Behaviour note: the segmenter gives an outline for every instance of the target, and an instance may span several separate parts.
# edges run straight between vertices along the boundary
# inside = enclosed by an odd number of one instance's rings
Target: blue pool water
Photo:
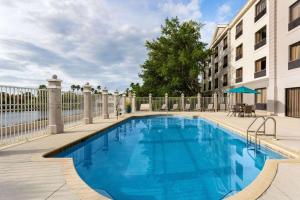
[[[105,131],[104,134],[98,134],[79,144],[71,147],[60,153],[56,157],[72,157],[76,168],[80,177],[93,189],[102,194],[118,200],[165,200],[214,199],[218,200],[241,190],[252,182],[260,172],[266,160],[271,158],[280,159],[281,156],[262,147],[257,153],[252,148],[248,148],[244,139],[214,124],[200,118],[191,118],[166,116],[130,119]]]

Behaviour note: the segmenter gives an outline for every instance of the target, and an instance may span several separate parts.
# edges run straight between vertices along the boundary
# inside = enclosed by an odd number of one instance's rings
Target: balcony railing
[[[266,8],[263,10],[255,16],[254,21],[255,22],[256,22],[262,17],[266,14]]]
[[[289,70],[297,68],[300,68],[300,59],[294,61],[292,61],[288,63],[288,68]]]
[[[266,43],[266,38],[264,38],[264,39],[254,45],[254,49],[256,50],[265,45]]]
[[[262,70],[254,73],[254,78],[258,78],[266,76],[266,70]]]
[[[238,39],[243,33],[243,31],[240,31],[236,33],[235,39]]]
[[[236,81],[234,82],[239,83],[243,81],[243,78],[241,77],[236,78]]]
[[[237,55],[235,59],[237,60],[235,61],[237,61],[243,57],[243,56],[244,55],[240,54],[238,55]]]
[[[288,29],[289,31],[295,28],[300,25],[300,17],[296,19],[295,20],[290,22],[288,26]]]

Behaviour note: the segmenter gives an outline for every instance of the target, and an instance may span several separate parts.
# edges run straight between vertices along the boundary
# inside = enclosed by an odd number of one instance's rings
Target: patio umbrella
[[[255,90],[253,90],[244,86],[241,86],[241,87],[230,89],[224,92],[227,93],[236,93],[251,94],[257,94],[259,93]]]

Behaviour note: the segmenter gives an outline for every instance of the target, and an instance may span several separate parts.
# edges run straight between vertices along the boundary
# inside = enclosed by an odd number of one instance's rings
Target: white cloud
[[[39,84],[45,84],[47,78],[56,73],[64,82],[65,87],[71,84],[83,84],[87,81],[95,85],[101,84],[112,89],[124,89],[129,86],[129,83],[138,81],[139,65],[143,63],[146,55],[146,51],[144,46],[145,40],[153,39],[158,35],[160,26],[166,17],[178,16],[181,20],[193,19],[198,21],[201,17],[199,0],[191,0],[184,3],[173,0],[160,1],[156,0],[151,1],[145,0],[131,0],[125,1],[117,0],[25,0],[0,0],[0,84],[35,86]],[[204,34],[206,38],[208,34]]]
[[[189,3],[185,4],[181,2],[176,2],[169,0],[167,2],[163,3],[160,5],[162,10],[169,16],[176,16],[180,19],[183,20],[189,20],[191,19],[195,20],[199,20],[201,16],[200,8],[200,4],[199,0],[191,0]]]

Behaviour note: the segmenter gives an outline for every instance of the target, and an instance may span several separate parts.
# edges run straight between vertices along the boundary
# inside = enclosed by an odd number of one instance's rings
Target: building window
[[[236,83],[239,83],[243,81],[243,68],[242,67],[238,69],[236,69]]]
[[[219,72],[218,71],[218,63],[219,62],[215,63],[215,73]]]
[[[210,92],[211,88],[211,81],[209,81],[208,89]]]
[[[242,58],[243,56],[243,44],[240,44],[236,49],[236,61]]]
[[[219,82],[217,77],[215,80],[215,83],[214,86],[216,90],[218,88],[218,84]]]
[[[266,0],[261,0],[256,4],[255,13],[255,22],[259,20],[260,18],[266,14]]]
[[[223,40],[223,50],[227,49],[228,45],[228,40],[226,36]]]
[[[204,83],[203,87],[203,91],[206,91],[206,84]]]
[[[260,59],[256,61],[255,62],[255,71],[254,78],[257,78],[266,76],[266,57]]]
[[[223,62],[223,68],[226,68],[228,65],[228,55],[226,55],[225,57],[224,55]]]
[[[211,77],[212,73],[211,72],[211,68],[209,68],[208,71],[208,77]]]
[[[290,10],[289,14],[290,12],[289,23],[289,30],[291,30],[300,25],[300,0],[299,0],[296,2],[291,6],[290,5]]]
[[[229,75],[225,74],[223,76],[223,86],[227,86],[228,84],[228,76]]]
[[[241,21],[237,24],[236,29],[236,37],[234,38],[238,39],[243,33],[243,21]]]
[[[216,59],[218,56],[218,48],[217,46],[214,50],[214,53]]]
[[[242,104],[243,102],[243,94],[241,93],[236,93],[236,104]]]
[[[266,43],[266,39],[267,35],[266,26],[264,26],[264,27],[260,29],[260,30],[255,33],[255,44],[254,48],[255,50],[265,45]]]
[[[289,51],[290,57],[289,55],[289,60],[288,69],[291,70],[289,69],[299,68],[300,66],[300,41],[290,46]]]
[[[258,92],[255,96],[255,101],[257,111],[258,110],[266,110],[267,108],[267,89],[265,88],[260,88],[255,90]]]

